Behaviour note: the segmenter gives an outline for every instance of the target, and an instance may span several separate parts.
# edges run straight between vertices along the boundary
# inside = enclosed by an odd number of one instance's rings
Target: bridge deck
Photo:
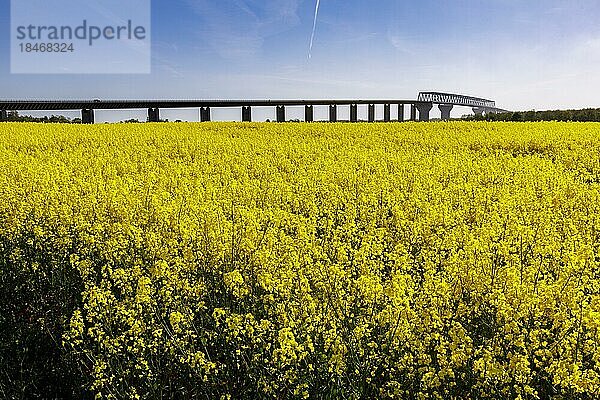
[[[355,104],[362,105],[375,104],[379,105],[392,104],[401,104],[405,105],[425,103],[413,100],[383,100],[379,99],[369,100],[294,100],[285,99],[281,100],[104,100],[100,101],[96,100],[0,100],[0,109],[22,111],[49,110],[47,111],[60,110],[99,109],[128,109],[161,108],[197,108],[208,107],[215,108],[238,107],[255,107],[294,106],[310,106],[348,105]]]

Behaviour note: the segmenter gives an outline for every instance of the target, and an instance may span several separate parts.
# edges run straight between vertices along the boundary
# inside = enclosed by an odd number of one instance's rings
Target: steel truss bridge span
[[[418,96],[418,101],[442,104],[451,104],[456,106],[479,107],[496,108],[496,104],[495,101],[479,98],[469,96],[436,92],[421,92]]]

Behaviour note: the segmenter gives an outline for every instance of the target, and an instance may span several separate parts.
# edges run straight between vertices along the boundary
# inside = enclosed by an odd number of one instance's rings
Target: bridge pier
[[[398,120],[399,122],[403,122],[404,120],[404,104],[398,104]]]
[[[276,118],[277,122],[285,122],[286,120],[285,110],[285,106],[277,106],[276,109]]]
[[[416,108],[415,104],[411,104],[410,107],[410,121],[416,121],[417,119],[416,112]]]
[[[148,122],[159,122],[160,120],[160,113],[158,108],[149,108],[148,111]]]
[[[8,114],[7,110],[0,110],[0,122],[6,122],[8,119]]]
[[[200,110],[200,122],[210,122],[211,120],[211,114],[210,107],[201,107]]]
[[[243,106],[242,109],[242,122],[252,122],[252,118],[251,107],[249,106]]]
[[[390,122],[391,120],[391,105],[389,104],[385,104],[384,107],[384,122]]]
[[[356,104],[351,104],[350,107],[350,122],[357,122],[358,120],[358,105]]]
[[[329,108],[329,118],[330,122],[337,122],[337,105],[330,105]]]
[[[85,124],[93,124],[94,122],[94,110],[92,109],[82,109],[81,114],[82,112],[82,123]]]
[[[420,103],[416,105],[417,110],[418,108],[419,116],[419,121],[429,121],[430,117],[429,114],[433,107],[433,103]]]
[[[473,113],[477,116],[480,116],[484,114],[485,109],[481,107],[473,107],[472,109]]]
[[[368,107],[368,122],[374,122],[375,120],[375,105],[373,104],[369,104]]]
[[[311,105],[305,105],[305,122],[313,122],[314,118],[314,113],[313,106]]]
[[[445,121],[449,120],[450,119],[450,115],[453,108],[453,105],[451,104],[439,104],[438,107],[441,112],[441,119]]]

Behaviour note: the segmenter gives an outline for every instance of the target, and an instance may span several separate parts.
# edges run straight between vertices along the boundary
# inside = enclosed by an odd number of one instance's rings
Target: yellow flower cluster
[[[387,124],[281,124],[191,123],[76,126],[70,125],[3,124],[0,133],[0,243],[3,268],[20,268],[25,278],[44,276],[65,279],[74,306],[61,322],[63,347],[85,373],[87,389],[99,398],[404,398],[408,399],[485,398],[600,398],[600,125],[569,123],[447,123]]]

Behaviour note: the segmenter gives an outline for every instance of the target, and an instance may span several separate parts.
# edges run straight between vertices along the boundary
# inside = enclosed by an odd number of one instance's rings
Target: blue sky
[[[24,75],[10,74],[9,46],[10,24],[10,0],[0,0],[0,79],[0,98],[379,98],[414,98],[420,90],[457,92],[496,99],[499,106],[512,109],[537,109],[600,106],[600,3],[596,0],[447,0],[393,1],[321,0],[312,57],[307,58],[316,0],[152,0],[152,73],[148,75]]]

